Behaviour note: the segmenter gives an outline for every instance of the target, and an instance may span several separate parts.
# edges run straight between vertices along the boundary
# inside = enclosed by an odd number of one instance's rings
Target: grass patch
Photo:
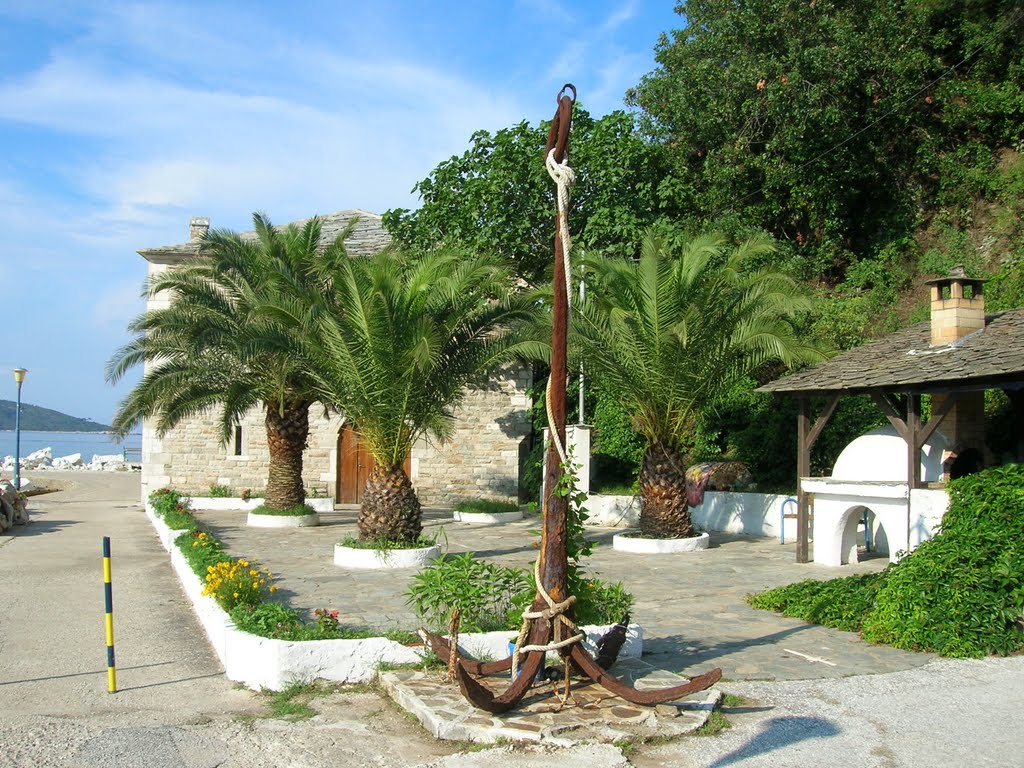
[[[319,714],[309,703],[316,698],[328,695],[334,692],[335,687],[318,682],[306,683],[297,681],[290,684],[281,691],[268,693],[268,718],[281,719],[290,722],[297,722],[311,718]]]
[[[723,692],[721,703],[721,707],[726,708],[740,707],[748,703],[744,697],[729,693]]]
[[[370,549],[383,551],[424,548],[435,546],[437,542],[435,538],[420,536],[411,541],[391,539],[385,537],[363,540],[350,536],[338,542],[339,546],[355,549]]]
[[[475,499],[460,502],[455,507],[455,511],[466,514],[500,514],[519,511],[519,505],[511,502],[491,500]]]
[[[270,508],[264,505],[260,505],[250,510],[250,514],[261,515],[284,516],[302,516],[311,515],[317,512],[305,504],[299,504],[283,509],[276,509]]]
[[[388,662],[381,662],[377,664],[377,672],[388,672],[409,670],[426,672],[447,669],[447,664],[443,661],[435,654],[431,652],[423,656],[419,662],[403,664],[396,664]]]
[[[726,716],[717,709],[710,713],[708,718],[704,724],[693,731],[691,735],[704,737],[717,735],[732,727]]]

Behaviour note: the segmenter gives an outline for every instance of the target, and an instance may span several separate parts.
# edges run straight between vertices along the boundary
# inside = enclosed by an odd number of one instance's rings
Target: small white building
[[[405,467],[422,503],[427,506],[450,505],[467,498],[518,499],[520,467],[531,433],[529,386],[533,383],[530,368],[508,367],[482,387],[470,389],[457,412],[454,438],[442,446],[423,437],[413,448]],[[222,445],[216,414],[187,420],[160,438],[150,421],[144,422],[142,441],[142,497],[165,485],[192,494],[202,494],[215,484],[227,486],[239,494],[246,488],[258,492],[266,486],[269,459],[263,413],[254,411],[241,420],[229,445]],[[310,433],[304,457],[304,482],[307,488],[343,503],[359,503],[373,461],[338,414],[325,413],[323,406],[315,405],[310,410]],[[363,256],[378,252],[391,242],[378,215],[359,210],[345,210],[322,216],[321,243],[329,243],[355,217],[356,224],[345,244],[351,256]],[[193,218],[186,243],[139,250],[151,276],[197,256],[201,239],[211,226],[207,218]],[[159,297],[149,300],[147,311],[165,305],[166,299]]]

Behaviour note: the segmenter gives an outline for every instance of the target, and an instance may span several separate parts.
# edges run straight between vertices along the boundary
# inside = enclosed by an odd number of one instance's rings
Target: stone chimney
[[[210,228],[210,222],[208,217],[194,217],[190,219],[189,232],[189,239],[194,242],[202,240]]]
[[[976,332],[983,331],[985,326],[985,303],[982,286],[985,280],[968,278],[962,265],[956,265],[948,276],[928,281],[931,295],[931,346],[953,343]],[[954,401],[939,427],[950,442],[944,462],[944,480],[955,478],[967,472],[979,470],[990,458],[984,439],[984,392],[973,392],[934,394],[931,398],[932,411],[940,410],[951,397]]]
[[[958,265],[953,268],[948,276],[927,281],[931,288],[931,345],[937,345],[951,343],[970,334],[983,329],[985,324],[985,303],[982,288],[984,280],[967,278],[963,265]]]

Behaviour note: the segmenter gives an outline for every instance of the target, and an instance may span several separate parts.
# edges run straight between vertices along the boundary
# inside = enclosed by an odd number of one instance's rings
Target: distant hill
[[[20,429],[28,431],[85,432],[99,432],[110,431],[110,426],[98,423],[92,420],[70,416],[55,410],[22,403]],[[15,426],[15,416],[16,402],[8,400],[0,400],[0,430],[13,430]]]

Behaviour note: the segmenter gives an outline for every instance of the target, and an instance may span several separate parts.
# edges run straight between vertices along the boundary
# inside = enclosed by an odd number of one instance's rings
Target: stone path
[[[644,628],[644,660],[666,670],[691,676],[718,665],[727,680],[773,680],[833,677],[890,672],[921,666],[934,657],[864,643],[855,634],[815,626],[751,608],[743,601],[746,594],[808,578],[825,578],[882,569],[887,562],[880,558],[837,569],[795,562],[795,545],[781,545],[772,540],[713,533],[711,549],[675,557],[619,553],[610,546],[616,529],[592,529],[590,535],[598,544],[587,563],[588,572],[610,581],[621,581],[637,598],[632,618]],[[310,613],[319,606],[339,610],[344,621],[360,627],[414,629],[418,621],[403,595],[414,571],[356,571],[333,565],[333,544],[356,531],[356,508],[341,508],[321,515],[322,525],[316,528],[286,529],[247,528],[244,512],[197,512],[197,516],[220,537],[231,553],[253,558],[274,572],[279,594],[292,606]],[[535,557],[537,519],[491,526],[453,522],[445,510],[427,510],[424,529],[452,553],[470,551],[497,563],[527,568]]]
[[[0,538],[0,577],[5,585],[0,631],[0,765],[16,768],[325,768],[342,765],[394,768],[653,768],[657,766],[720,767],[855,765],[867,768],[944,768],[961,765],[1019,766],[1024,749],[1024,657],[972,661],[932,660],[923,668],[911,666],[929,657],[900,655],[877,661],[906,669],[870,675],[853,668],[883,649],[862,649],[851,635],[816,634],[799,623],[752,612],[752,621],[780,622],[744,632],[742,594],[770,583],[805,578],[817,569],[792,563],[792,550],[772,542],[726,541],[686,568],[653,566],[599,548],[591,562],[606,576],[626,579],[630,589],[647,580],[669,584],[677,597],[638,608],[637,615],[656,636],[654,658],[669,668],[686,666],[684,641],[726,667],[764,658],[778,676],[836,675],[834,668],[787,653],[787,649],[849,666],[852,676],[769,681],[731,679],[718,687],[744,699],[722,708],[733,727],[715,738],[641,739],[629,747],[594,743],[569,748],[504,746],[476,752],[456,742],[436,741],[373,690],[345,688],[313,701],[318,716],[298,724],[266,718],[266,699],[226,681],[138,503],[138,478],[90,473],[46,473],[77,485],[68,491],[32,499],[33,524]],[[327,601],[351,611],[368,609],[371,600],[357,584],[328,567],[307,581],[287,572],[288,557],[330,563],[330,545],[355,518],[342,510],[326,540],[284,538],[267,555],[280,554],[278,569],[294,591],[289,597],[311,607]],[[110,696],[105,687],[99,541],[107,533],[114,538],[115,619],[121,692]],[[475,547],[487,541],[505,557],[530,559],[529,547],[507,530],[465,531]],[[388,615],[405,616],[401,599],[388,596]],[[244,542],[247,531],[222,520]]]

